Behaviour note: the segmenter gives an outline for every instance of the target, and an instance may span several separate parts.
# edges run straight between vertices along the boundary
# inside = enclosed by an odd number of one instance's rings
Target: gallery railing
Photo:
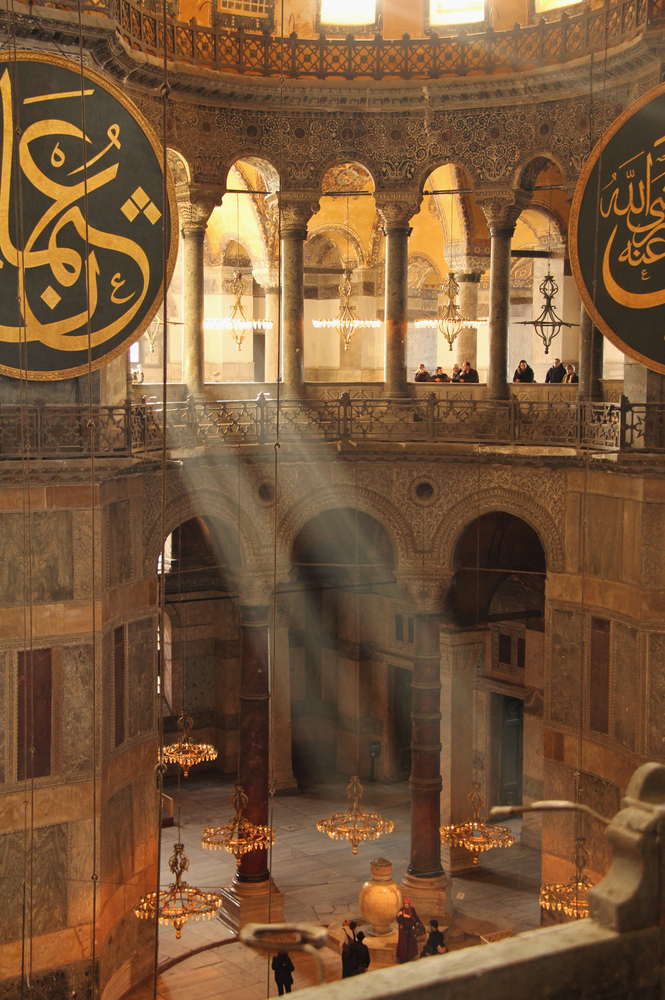
[[[665,451],[665,406],[603,403],[526,401],[514,399],[502,401],[440,399],[432,395],[413,399],[361,398],[343,392],[338,399],[280,400],[280,436],[285,440],[307,443],[344,441],[401,442],[461,442],[546,447],[558,446],[603,451]],[[221,448],[229,444],[272,444],[276,435],[276,401],[262,394],[255,400],[207,402],[171,402],[167,404],[167,446],[171,451],[196,447]],[[0,405],[0,459],[19,459],[23,453],[33,458],[83,458],[91,455],[88,407],[36,404],[26,412],[16,405]],[[94,407],[94,450],[97,457],[130,458],[158,452],[162,446],[162,403]]]
[[[434,30],[424,39],[411,39],[407,33],[402,39],[360,38],[349,35],[345,38],[299,38],[295,32],[283,39],[268,32],[256,33],[213,27],[167,18],[167,48],[169,56],[177,61],[221,71],[270,77],[319,78],[341,77],[347,79],[425,78],[513,70],[565,62],[623,42],[646,27],[663,21],[663,0],[621,0],[571,17],[564,12],[559,19],[501,31],[490,28],[474,34],[438,35]],[[115,0],[116,27],[130,49],[157,56],[164,54],[164,32],[161,12],[134,0]]]

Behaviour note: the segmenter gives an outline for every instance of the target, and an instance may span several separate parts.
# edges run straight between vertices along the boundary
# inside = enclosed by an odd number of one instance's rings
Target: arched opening
[[[239,612],[237,601],[237,573],[240,563],[237,540],[227,526],[212,517],[199,516],[187,520],[174,529],[167,539],[165,606],[167,621],[165,628],[165,707],[164,729],[167,742],[178,732],[178,717],[185,710],[192,716],[195,739],[218,747],[218,761],[197,768],[197,772],[213,769],[221,773],[232,773],[237,768],[239,671],[240,667]]]
[[[323,511],[305,524],[293,542],[292,561],[298,590],[294,601],[290,637],[292,750],[294,775],[304,786],[323,782],[337,772],[345,777],[357,772],[362,777],[395,778],[392,756],[393,713],[390,671],[385,659],[374,655],[384,644],[381,629],[383,605],[389,606],[394,589],[394,549],[385,528],[367,513],[348,508]]]
[[[527,804],[542,796],[543,770],[543,724],[546,554],[538,533],[528,522],[506,511],[497,510],[480,515],[465,528],[455,550],[455,578],[449,608],[459,626],[476,632],[486,647],[475,682],[476,692],[473,707],[468,709],[469,734],[473,733],[473,780],[479,781],[489,805]],[[522,845],[542,850],[542,821],[531,817],[518,825]]]

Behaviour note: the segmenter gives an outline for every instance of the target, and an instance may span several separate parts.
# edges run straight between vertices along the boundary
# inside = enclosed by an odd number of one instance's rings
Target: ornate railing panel
[[[530,401],[515,399],[500,401],[438,398],[434,393],[410,399],[367,398],[343,393],[336,398],[279,401],[279,430],[282,440],[308,443],[341,441],[408,442],[457,442],[582,448],[600,451],[665,451],[665,405]],[[277,436],[277,401],[262,394],[257,399],[210,402],[171,402],[167,404],[167,447],[171,451],[249,444],[272,444]],[[90,414],[87,406],[33,405],[26,410],[14,404],[0,406],[0,459],[37,458],[86,458],[91,452]],[[93,407],[94,452],[100,459],[152,455],[162,450],[163,405],[159,403]]]
[[[558,20],[497,32],[491,29],[479,33],[440,37],[433,31],[425,39],[384,39],[378,35],[373,38],[299,38],[295,32],[283,39],[264,32],[260,34],[221,28],[212,28],[167,18],[167,49],[172,58],[216,70],[269,77],[283,74],[290,78],[385,78],[421,79],[509,70],[560,63],[604,49],[606,38],[610,47],[628,39],[648,25],[665,21],[665,0],[622,0],[614,4],[570,17],[564,12]],[[145,9],[137,0],[117,0],[116,19],[118,30],[130,48],[157,56],[163,55],[162,14]],[[102,11],[106,4],[88,4]]]

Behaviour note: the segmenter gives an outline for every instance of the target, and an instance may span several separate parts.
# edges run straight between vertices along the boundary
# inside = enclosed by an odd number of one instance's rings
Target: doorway
[[[492,805],[522,805],[523,741],[523,699],[492,692],[491,698],[491,793]]]

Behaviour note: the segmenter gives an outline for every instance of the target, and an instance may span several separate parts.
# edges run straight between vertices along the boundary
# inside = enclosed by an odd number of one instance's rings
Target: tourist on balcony
[[[479,383],[479,377],[476,369],[472,368],[469,361],[465,361],[461,370],[458,381],[461,383]]]
[[[461,373],[460,367],[456,362],[453,366],[452,375],[452,382],[459,382]]]
[[[565,367],[561,363],[561,359],[555,358],[553,366],[547,371],[545,382],[547,383],[558,384],[564,381],[566,373]]]
[[[571,384],[579,384],[579,378],[575,370],[573,365],[570,364],[566,366],[566,374],[563,380],[564,383]]]
[[[419,366],[414,377],[416,382],[426,382],[430,380],[430,376],[423,362]]]
[[[431,378],[431,381],[441,383],[450,381],[449,377],[443,370],[441,366],[438,366],[435,373]]]
[[[527,363],[526,360],[522,359],[514,373],[513,380],[514,383],[531,383],[535,382],[535,378],[533,370]]]

